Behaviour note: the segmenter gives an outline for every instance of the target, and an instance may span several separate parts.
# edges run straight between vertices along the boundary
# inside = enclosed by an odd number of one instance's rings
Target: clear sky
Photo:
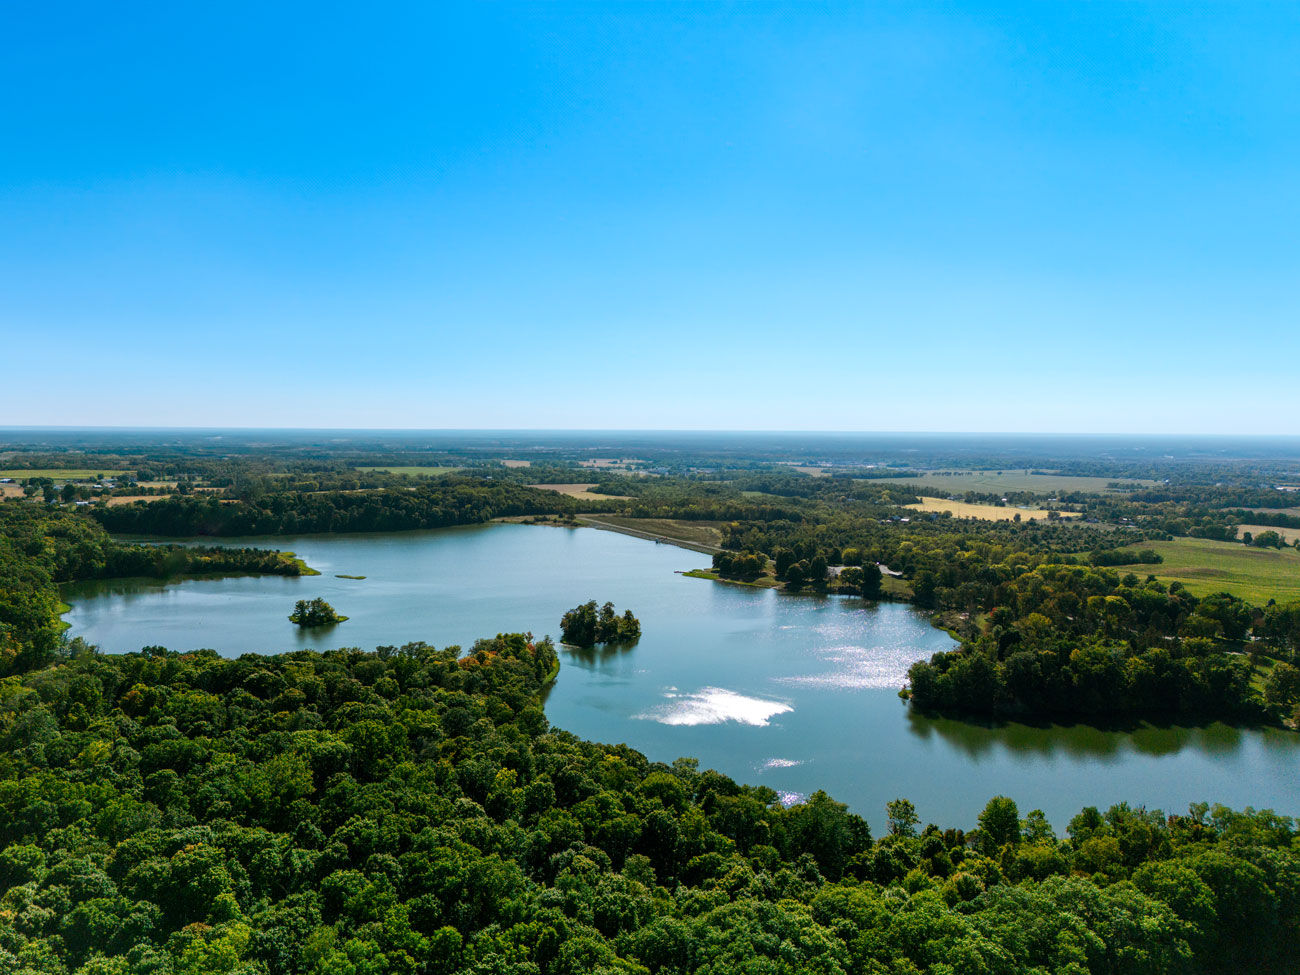
[[[0,7],[0,424],[1300,433],[1300,3],[619,3],[449,4],[17,3]]]

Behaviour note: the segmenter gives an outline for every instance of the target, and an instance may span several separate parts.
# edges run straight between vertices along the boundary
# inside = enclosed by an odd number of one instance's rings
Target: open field
[[[526,486],[538,489],[555,491],[555,492],[574,497],[588,499],[624,499],[629,496],[615,495],[593,494],[589,489],[595,487],[596,483],[558,483],[556,484],[531,484]]]
[[[589,526],[622,532],[651,540],[667,542],[711,554],[720,551],[721,534],[715,522],[668,519],[644,519],[613,515],[580,516],[580,521]]]
[[[743,580],[725,579],[710,569],[696,569],[680,573],[686,577],[704,579],[734,585],[747,586],[757,588],[780,588],[783,584],[777,580],[770,570],[756,579],[747,581]]]
[[[41,477],[56,480],[64,480],[68,479],[81,480],[94,479],[98,474],[103,474],[111,479],[123,476],[134,472],[118,471],[102,468],[91,469],[87,468],[51,468],[49,469],[10,469],[0,470],[0,477],[7,477],[18,479]]]
[[[398,475],[406,475],[418,477],[433,477],[453,472],[460,469],[455,467],[437,466],[362,466],[354,469],[365,472],[386,472]]]
[[[7,484],[0,484],[0,498],[19,497],[23,497],[23,489],[18,483],[9,483]]]
[[[1241,538],[1247,531],[1253,536],[1257,536],[1266,531],[1272,531],[1278,533],[1288,545],[1300,538],[1300,529],[1284,527],[1278,527],[1263,525],[1241,525],[1238,529],[1237,537]]]
[[[909,509],[925,512],[938,512],[949,511],[957,518],[968,518],[992,521],[1010,521],[1015,519],[1016,515],[1020,515],[1022,521],[1045,520],[1049,517],[1047,509],[1031,509],[980,504],[931,498],[924,498],[920,503],[907,505]],[[1082,516],[1074,512],[1060,512],[1062,518],[1077,518]]]
[[[504,467],[511,468],[526,468],[531,467],[532,462],[528,460],[508,459],[504,459],[500,461]]]
[[[914,478],[899,479],[895,482],[901,485],[941,490],[956,494],[972,491],[984,493],[996,492],[1029,491],[1051,496],[1071,492],[1118,493],[1107,487],[1113,482],[1151,486],[1158,482],[1147,480],[1132,480],[1098,477],[1029,473],[1022,469],[999,473],[994,471],[933,471]]]
[[[1270,598],[1282,602],[1300,600],[1300,552],[1293,549],[1276,550],[1251,548],[1238,543],[1187,538],[1178,538],[1171,541],[1143,542],[1131,547],[1156,550],[1166,561],[1157,565],[1132,565],[1114,567],[1119,571],[1131,571],[1143,578],[1149,573],[1166,582],[1180,581],[1197,597],[1226,591],[1262,607]]]
[[[171,497],[171,495],[124,495],[122,496],[112,496],[107,499],[107,503],[109,507],[131,504],[138,501],[151,502],[159,501]]]
[[[1240,510],[1251,511],[1259,513],[1276,514],[1281,514],[1293,516],[1300,516],[1300,507],[1276,508],[1265,508],[1257,507],[1255,508],[1232,508],[1223,510]]]

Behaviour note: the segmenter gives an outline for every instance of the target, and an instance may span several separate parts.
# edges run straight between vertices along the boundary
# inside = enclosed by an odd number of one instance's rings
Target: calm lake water
[[[552,724],[593,740],[628,743],[658,761],[688,755],[741,781],[770,786],[792,800],[822,787],[882,828],[886,801],[908,796],[925,822],[969,826],[992,794],[1009,794],[1023,811],[1042,807],[1059,833],[1082,806],[1127,801],[1175,812],[1198,800],[1300,813],[1300,735],[1271,729],[1145,727],[1128,734],[1085,727],[980,726],[914,716],[896,696],[911,662],[953,643],[903,604],[868,606],[855,598],[794,596],[682,577],[678,572],[707,565],[708,556],[604,531],[504,524],[429,532],[236,539],[224,543],[293,550],[324,575],[190,580],[171,585],[126,580],[65,588],[71,632],[114,652],[158,644],[177,650],[212,647],[232,656],[243,652],[395,644],[421,639],[441,647],[508,630],[557,635],[562,612],[592,597],[635,611],[645,635],[634,648],[595,652],[561,651],[562,670],[545,703]],[[329,630],[303,631],[286,620],[295,599],[322,596],[351,619]]]

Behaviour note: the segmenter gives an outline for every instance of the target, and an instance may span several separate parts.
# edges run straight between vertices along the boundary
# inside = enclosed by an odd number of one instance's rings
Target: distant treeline
[[[356,492],[278,493],[240,500],[221,500],[204,496],[176,497],[153,502],[94,509],[94,516],[111,532],[179,537],[263,535],[327,532],[356,532],[425,529],[481,523],[497,517],[548,514],[571,514],[580,509],[572,497],[515,484],[464,478],[444,478],[408,489]]]

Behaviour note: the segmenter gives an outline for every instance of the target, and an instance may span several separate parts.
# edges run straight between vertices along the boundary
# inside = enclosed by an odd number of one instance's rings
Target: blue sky
[[[1034,4],[599,3],[471,4],[9,4],[0,18],[0,424],[1300,433],[1300,3]]]

